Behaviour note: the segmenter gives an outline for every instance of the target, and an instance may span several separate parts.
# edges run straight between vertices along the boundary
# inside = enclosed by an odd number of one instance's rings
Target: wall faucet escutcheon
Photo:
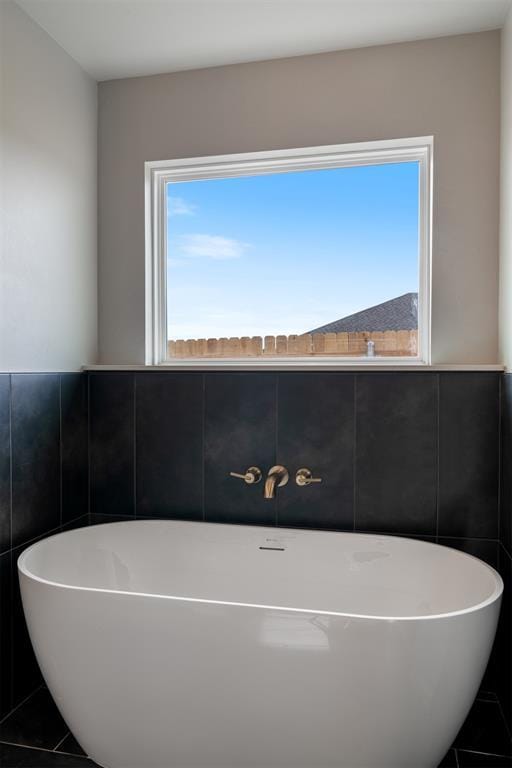
[[[258,467],[252,466],[247,469],[248,470],[244,473],[229,472],[229,476],[241,479],[247,484],[256,484],[261,481],[262,473]]]
[[[322,478],[317,477],[313,477],[311,470],[306,468],[302,468],[297,471],[295,480],[297,485],[301,487],[307,486],[314,483],[322,483]]]

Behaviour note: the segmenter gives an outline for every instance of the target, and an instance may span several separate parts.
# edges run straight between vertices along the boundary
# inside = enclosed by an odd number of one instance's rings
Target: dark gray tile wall
[[[277,524],[285,526],[310,526],[312,517],[311,504],[316,506],[314,527],[346,530],[352,528],[354,521],[354,488],[355,378],[349,374],[319,374],[315,376],[297,374],[278,377],[278,402],[276,431],[277,437],[277,460],[292,471],[301,468],[310,468],[323,482],[305,489],[297,486],[292,475],[291,481],[277,497]]]
[[[242,481],[229,476],[230,471],[243,473],[252,465],[268,469],[276,463],[276,376],[263,373],[213,374],[204,377],[205,409],[204,432],[204,482],[203,508],[204,518],[211,522],[240,523],[241,509],[246,523],[272,525],[276,523],[276,500],[263,500],[262,484],[249,486]]]
[[[439,535],[490,538],[498,538],[498,515],[487,514],[489,510],[498,508],[498,494],[497,471],[499,464],[499,441],[495,438],[499,431],[499,394],[500,380],[498,376],[475,373],[465,373],[462,387],[457,373],[445,373],[441,379],[439,406],[440,437],[439,458],[440,473],[439,484]],[[481,460],[485,453],[486,461]]]
[[[12,482],[11,539],[13,548],[48,531],[56,529],[60,523],[60,417],[59,374],[47,375],[43,374],[29,375],[20,374],[11,376],[11,400]]]
[[[203,399],[203,381],[201,375],[168,376],[156,373],[153,377],[136,377],[136,468],[136,509],[139,516],[165,515],[168,508],[179,508],[184,518],[195,520],[202,518],[203,464],[202,459]],[[160,407],[155,408],[156,401]]]
[[[358,374],[356,381],[355,520],[357,530],[407,533],[433,536],[437,535],[437,482],[438,392],[439,378],[428,373],[390,374]]]
[[[512,733],[512,559],[509,552],[502,546],[500,546],[499,559],[499,569],[504,582],[504,591],[502,608],[495,646],[496,671],[495,669],[496,691],[504,712],[511,735]]]
[[[62,521],[63,525],[88,514],[88,390],[87,375],[66,374],[60,376],[61,396],[61,467]]]
[[[149,516],[242,523],[385,532],[436,538],[498,542],[500,373],[373,372],[369,373],[170,373],[95,373],[90,374],[91,438],[91,512],[96,515]],[[253,463],[265,472],[277,461],[288,467],[292,476],[289,484],[278,491],[276,502],[263,499],[262,484],[250,487],[228,475],[230,471],[242,472]],[[304,465],[324,480],[321,484],[299,489],[294,482],[294,472]]]
[[[134,395],[135,379],[132,373],[110,373],[103,375],[94,375],[90,376],[89,395],[90,419],[89,424],[90,452],[91,508],[98,513],[135,515],[135,481],[134,477],[135,463],[134,431],[135,425],[135,399]]]
[[[502,428],[502,461],[501,506],[502,512],[500,516],[500,540],[507,553],[512,557],[512,374],[504,374],[502,381],[502,396],[501,400]]]
[[[0,719],[35,689],[41,683],[41,677],[29,640],[23,615],[17,576],[17,558],[26,545],[42,536],[88,521],[88,404],[87,377],[81,374],[0,374]]]
[[[512,374],[504,374],[502,378],[501,399],[501,424],[502,428],[501,457],[501,498],[500,521],[500,569],[505,585],[503,604],[497,641],[500,664],[500,674],[498,680],[498,693],[512,733],[512,532]]]
[[[11,685],[12,677],[11,654],[12,641],[11,624],[12,603],[11,588],[11,552],[7,551],[0,555],[0,720],[12,707]]]
[[[10,406],[10,375],[0,375],[0,553],[10,549],[11,534],[10,497],[11,490],[10,485],[11,463],[10,459],[11,449]]]

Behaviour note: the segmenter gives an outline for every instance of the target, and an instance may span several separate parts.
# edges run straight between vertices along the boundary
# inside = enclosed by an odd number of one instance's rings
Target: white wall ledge
[[[262,364],[254,363],[221,363],[211,360],[209,365],[202,361],[186,361],[169,365],[91,365],[83,366],[82,370],[93,372],[110,371],[165,372],[188,371],[208,372],[215,371],[279,371],[324,372],[333,371],[337,372],[348,371],[367,372],[372,371],[383,372],[409,372],[425,372],[474,371],[478,372],[493,371],[502,372],[506,368],[501,364],[454,364],[430,365],[414,363],[394,364],[384,364],[377,362],[370,362],[362,364],[347,363],[343,364],[323,363],[310,363],[306,365],[299,362],[276,362],[272,364],[266,361]]]

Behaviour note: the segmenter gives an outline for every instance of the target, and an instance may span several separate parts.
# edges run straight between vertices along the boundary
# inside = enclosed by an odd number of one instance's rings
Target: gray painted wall
[[[14,3],[1,1],[0,9],[0,370],[72,370],[87,362],[96,362],[97,351],[97,85],[61,48]]]
[[[432,333],[433,363],[492,363],[498,360],[498,221],[499,195],[500,32],[487,32],[273,61],[237,65],[101,83],[99,87],[99,209],[100,213],[99,304],[100,361],[106,363],[144,363],[144,161],[434,134],[435,142]]]

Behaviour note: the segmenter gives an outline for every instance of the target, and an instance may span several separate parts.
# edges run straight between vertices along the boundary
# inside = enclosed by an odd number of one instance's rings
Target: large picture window
[[[431,140],[422,138],[353,145],[183,160],[147,164],[147,244],[148,362],[165,363],[269,365],[273,363],[338,366],[346,363],[429,362],[429,345]]]

